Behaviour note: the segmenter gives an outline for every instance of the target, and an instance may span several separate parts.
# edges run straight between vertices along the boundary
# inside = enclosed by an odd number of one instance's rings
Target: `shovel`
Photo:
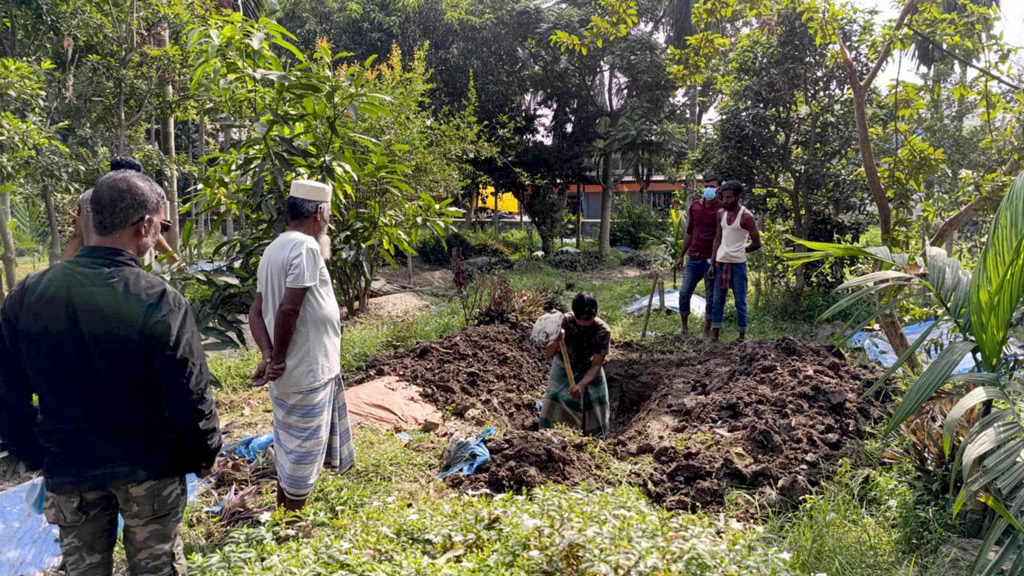
[[[580,389],[576,385],[575,376],[570,361],[566,345],[563,338],[559,343],[562,356],[570,386],[570,394]],[[582,403],[583,420],[582,425],[582,432],[586,435],[587,413],[587,391],[584,389],[580,391],[581,395]]]

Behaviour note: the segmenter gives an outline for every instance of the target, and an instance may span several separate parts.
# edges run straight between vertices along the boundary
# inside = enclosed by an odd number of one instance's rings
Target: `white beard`
[[[326,261],[330,260],[331,256],[331,241],[329,236],[326,233],[319,236],[317,240],[319,244],[322,257]]]

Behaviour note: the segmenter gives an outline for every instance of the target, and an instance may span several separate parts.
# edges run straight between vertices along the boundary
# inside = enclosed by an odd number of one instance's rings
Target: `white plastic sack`
[[[547,344],[557,337],[560,331],[563,318],[562,312],[552,312],[541,317],[536,321],[531,334],[531,340],[540,344]]]

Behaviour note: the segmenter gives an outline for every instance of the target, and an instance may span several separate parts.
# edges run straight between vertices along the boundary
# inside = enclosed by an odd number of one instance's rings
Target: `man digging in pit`
[[[559,334],[546,346],[546,358],[552,362],[539,422],[539,429],[552,428],[555,423],[561,423],[582,429],[584,434],[604,438],[608,433],[610,416],[608,389],[603,366],[610,349],[611,335],[609,326],[597,316],[598,302],[591,293],[579,293],[572,301],[572,312],[564,314]],[[571,385],[562,354],[563,342],[568,355],[576,386]]]
[[[340,368],[341,325],[340,313],[326,265],[330,255],[329,225],[332,190],[329,185],[309,180],[295,180],[285,207],[290,227],[267,247],[258,267],[257,294],[248,314],[252,335],[262,352],[262,359],[253,377],[254,386],[268,383],[273,411],[273,432],[278,483],[277,504],[289,510],[300,510],[310,494],[320,473],[325,466],[340,472],[346,472],[354,463],[354,451]]]
[[[724,183],[721,191],[724,210],[720,215],[713,250],[714,257],[712,274],[716,277],[712,324],[712,340],[718,342],[723,323],[726,293],[731,289],[734,295],[735,306],[737,311],[739,335],[737,341],[744,342],[748,324],[748,312],[746,300],[748,287],[747,270],[747,254],[761,248],[761,242],[756,220],[752,212],[742,205],[743,185],[735,180]]]

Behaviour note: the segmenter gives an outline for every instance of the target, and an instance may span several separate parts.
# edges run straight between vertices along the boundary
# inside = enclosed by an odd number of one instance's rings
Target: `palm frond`
[[[956,324],[964,335],[969,334],[970,318],[968,306],[972,276],[970,272],[963,269],[961,264],[957,259],[949,257],[944,250],[930,246],[924,251],[927,264],[927,284],[934,298]]]
[[[812,252],[793,252],[782,255],[793,268],[804,264],[832,258],[852,257],[857,258],[865,258],[875,261],[900,269],[906,268],[909,263],[909,256],[905,254],[894,253],[887,247],[874,247],[866,248],[848,245],[808,241],[791,236],[786,236],[790,241],[808,248]]]
[[[959,341],[946,346],[936,359],[932,361],[918,379],[907,391],[902,401],[896,409],[892,417],[884,428],[883,435],[888,436],[923,405],[927,400],[949,380],[953,371],[960,362],[965,354],[969,353],[974,347],[974,343],[969,341]]]
[[[970,289],[971,328],[983,360],[988,371],[995,371],[999,365],[1008,336],[1010,324],[1024,291],[1024,175],[1020,175],[1013,183],[1000,205],[987,242],[975,270]]]

